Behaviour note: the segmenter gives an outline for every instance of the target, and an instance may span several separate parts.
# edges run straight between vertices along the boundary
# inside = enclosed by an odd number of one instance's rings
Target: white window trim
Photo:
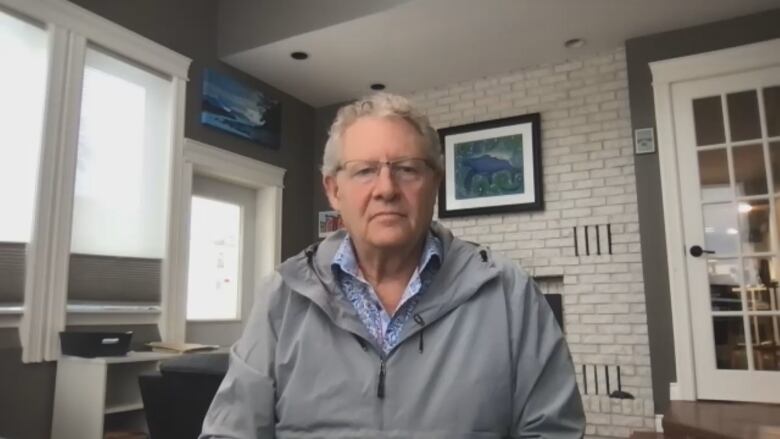
[[[42,23],[54,24],[80,35],[87,40],[142,64],[174,77],[186,79],[191,60],[184,56],[141,35],[131,31],[101,16],[68,1],[60,0],[0,0],[0,4],[12,11],[25,15]]]
[[[692,334],[691,304],[687,278],[686,250],[682,217],[681,190],[678,171],[678,157],[674,131],[675,122],[673,118],[672,89],[675,83],[780,65],[780,38],[763,42],[684,57],[649,63],[653,79],[656,124],[658,133],[658,146],[666,237],[667,263],[671,301],[677,383],[670,383],[670,396],[672,400],[697,400]]]
[[[23,313],[23,306],[14,304],[7,304],[0,306],[0,328],[14,328],[18,327]]]
[[[204,175],[257,190],[256,209],[256,217],[254,282],[257,286],[263,278],[272,272],[281,261],[282,203],[285,169],[268,164],[203,143],[187,138],[184,143],[182,173],[173,215],[177,222],[170,235],[175,235],[175,254],[171,255],[170,277],[168,287],[168,294],[163,295],[163,312],[159,325],[163,340],[175,342],[184,342],[186,335],[186,322],[187,278],[189,246],[189,221],[192,192],[192,182],[194,174]],[[197,321],[206,324],[212,321]]]
[[[169,203],[168,230],[174,230],[173,224],[178,224],[177,206],[172,204],[180,184],[184,130],[186,82],[190,59],[70,2],[59,0],[0,0],[0,7],[45,24],[49,33],[49,57],[46,104],[32,239],[27,251],[24,310],[18,322],[24,362],[55,360],[59,357],[58,333],[66,324],[79,323],[90,324],[159,323],[159,313],[118,313],[91,314],[87,317],[69,317],[66,311],[68,270],[81,96],[85,51],[90,42],[171,77],[174,89],[171,159],[171,197]],[[176,254],[176,236],[169,233],[166,259],[163,270],[161,295],[164,303],[172,277],[169,272],[171,255]],[[13,318],[2,317],[3,326],[13,324]]]

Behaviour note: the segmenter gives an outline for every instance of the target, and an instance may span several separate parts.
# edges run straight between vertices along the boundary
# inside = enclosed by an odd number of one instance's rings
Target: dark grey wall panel
[[[666,245],[682,245],[682,243],[665,243],[665,237],[658,154],[635,156],[638,207],[646,297],[646,304],[656,413],[663,413],[669,402],[669,383],[675,381],[675,363],[666,253]],[[780,9],[757,14],[675,31],[631,39],[626,42],[626,48],[632,128],[655,127],[654,106],[651,74],[648,63],[659,60],[684,56],[757,42],[780,37]]]
[[[313,215],[317,215],[319,211],[331,210],[322,185],[322,176],[320,170],[322,163],[322,155],[324,151],[324,147],[328,137],[328,132],[338,110],[344,104],[336,104],[329,106],[320,108],[316,110],[313,152],[313,170],[314,174],[313,183],[313,202],[314,210]],[[318,231],[317,218],[314,218],[313,227],[313,233],[316,238]]]
[[[49,437],[51,423],[56,365],[52,363],[22,364],[17,329],[0,329],[0,437],[11,439],[43,439]]]

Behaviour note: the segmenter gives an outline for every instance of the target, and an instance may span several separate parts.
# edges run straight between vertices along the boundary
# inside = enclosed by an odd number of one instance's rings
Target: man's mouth
[[[371,218],[392,217],[400,217],[404,216],[402,213],[398,212],[381,212],[373,214]]]

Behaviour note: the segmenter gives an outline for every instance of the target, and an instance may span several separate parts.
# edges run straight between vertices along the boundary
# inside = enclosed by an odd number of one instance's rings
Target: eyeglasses
[[[412,183],[420,181],[424,178],[431,168],[427,161],[421,158],[406,158],[389,161],[350,160],[343,163],[338,170],[343,171],[350,180],[357,183],[368,184],[375,182],[384,166],[388,166],[392,178],[398,183]]]

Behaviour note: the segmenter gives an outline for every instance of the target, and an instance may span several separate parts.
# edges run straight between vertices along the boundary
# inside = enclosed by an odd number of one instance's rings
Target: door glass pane
[[[721,256],[736,255],[738,247],[738,238],[739,232],[737,228],[737,218],[735,210],[731,203],[719,203],[717,204],[707,204],[702,207],[704,222],[705,249],[710,250]]]
[[[780,192],[780,142],[771,142],[769,145],[770,158],[774,192],[776,193]]]
[[[698,152],[698,160],[702,202],[705,202],[730,200],[731,195],[728,166],[727,150],[724,148],[713,150],[704,150]]]
[[[725,139],[722,108],[720,95],[693,100],[693,110],[696,138],[696,142],[698,146],[724,143]]]
[[[754,365],[756,370],[769,370],[776,371],[780,370],[780,327],[777,326],[780,322],[780,316],[751,316],[749,320],[750,324],[753,346]]]
[[[745,341],[743,321],[741,317],[713,317],[713,329],[715,342],[716,362],[718,369],[746,369],[748,368],[745,350]]]
[[[746,297],[747,301],[748,309],[752,311],[768,311],[777,310],[777,286],[776,269],[777,259],[773,258],[745,258],[744,262],[745,268],[744,273]]]
[[[768,135],[772,137],[776,136],[780,136],[780,86],[765,88],[763,92],[766,117]]]
[[[738,311],[742,309],[742,303],[740,295],[740,286],[738,276],[739,267],[738,260],[734,259],[710,259],[707,261],[708,277],[712,307],[712,311]]]
[[[745,255],[749,255],[758,252],[767,252],[772,250],[770,228],[770,207],[768,199],[759,200],[741,201],[738,204],[740,231],[739,235],[742,243],[742,250]]]
[[[767,194],[767,186],[765,165],[762,145],[751,145],[735,147],[733,149],[734,171],[737,196],[763,195]]]
[[[731,141],[739,141],[761,138],[759,112],[758,107],[757,94],[755,90],[744,91],[727,95],[727,101],[729,117],[729,123],[731,135]]]
[[[241,206],[229,203],[193,196],[191,214],[189,272],[187,300],[187,320],[226,320],[239,318],[239,291],[241,219]]]

